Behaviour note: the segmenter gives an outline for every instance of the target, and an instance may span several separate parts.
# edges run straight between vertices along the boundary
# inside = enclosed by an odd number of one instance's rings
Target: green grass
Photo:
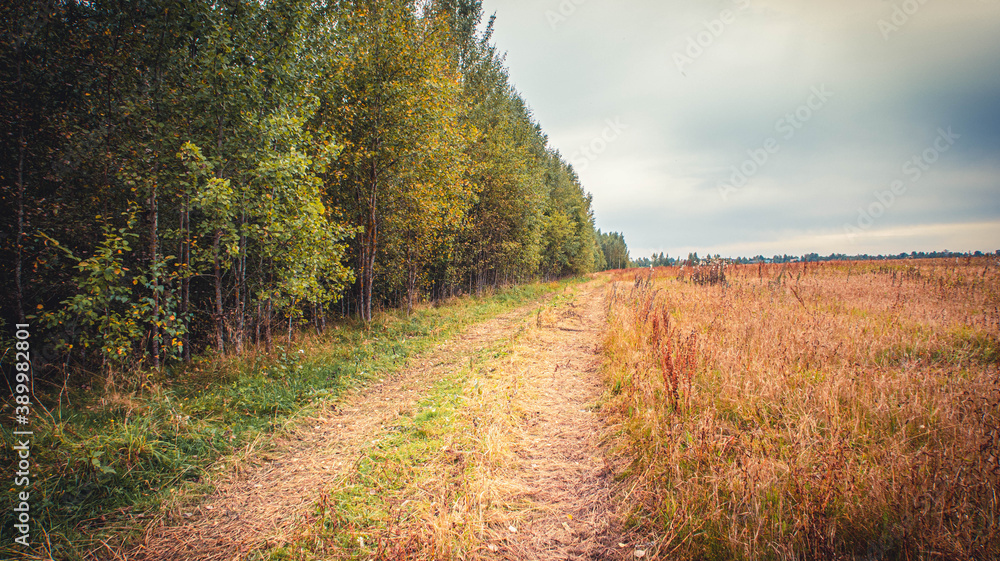
[[[315,508],[319,520],[302,538],[269,554],[269,559],[310,559],[319,554],[333,554],[336,558],[365,559],[384,553],[386,529],[419,515],[394,498],[418,480],[421,468],[433,462],[436,456],[444,454],[453,434],[452,422],[461,404],[461,393],[466,372],[460,372],[440,381],[417,406],[415,415],[403,418],[383,436],[366,448],[348,476],[320,498]]]
[[[26,552],[13,544],[13,491],[0,495],[0,557],[79,559],[105,541],[117,545],[142,528],[145,518],[136,517],[156,512],[163,501],[181,487],[196,498],[208,490],[206,470],[224,456],[237,452],[347,389],[398,370],[406,361],[468,326],[512,309],[561,287],[555,283],[519,286],[482,298],[461,298],[445,306],[422,308],[409,317],[399,312],[382,313],[368,330],[353,321],[331,326],[324,335],[303,336],[268,355],[248,353],[244,358],[202,357],[189,366],[170,368],[155,376],[143,390],[120,395],[84,390],[70,396],[72,405],[54,408],[55,396],[36,396],[51,412],[33,418],[31,501],[34,551]],[[404,436],[419,435],[431,443],[435,424],[441,422],[445,404],[433,404],[416,418]],[[0,433],[4,440],[0,461],[4,474],[15,472],[11,429],[5,426]]]
[[[315,505],[316,520],[299,529],[295,541],[259,555],[258,559],[270,561],[328,559],[373,559],[419,558],[431,550],[450,556],[463,549],[471,528],[456,528],[449,509],[463,502],[474,460],[470,451],[475,447],[463,430],[460,418],[466,402],[469,379],[506,355],[516,336],[504,338],[475,351],[462,366],[437,382],[416,405],[413,411],[403,415],[373,442],[362,448],[360,456],[352,469],[320,496]]]

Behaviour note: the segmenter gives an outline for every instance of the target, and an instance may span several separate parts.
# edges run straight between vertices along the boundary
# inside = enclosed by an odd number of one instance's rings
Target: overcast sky
[[[574,165],[586,189],[593,194],[597,225],[604,231],[623,231],[634,258],[662,251],[676,257],[693,251],[731,256],[817,253],[891,253],[939,250],[1000,250],[1000,0],[841,0],[828,2],[789,0],[483,0],[485,15],[496,14],[495,43],[506,54],[511,76],[554,146]]]

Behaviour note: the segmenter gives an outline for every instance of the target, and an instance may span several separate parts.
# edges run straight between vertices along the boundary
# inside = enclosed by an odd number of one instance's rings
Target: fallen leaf
[[[513,526],[509,526],[508,529],[511,533],[517,533],[517,528]]]
[[[642,558],[645,556],[646,552],[643,550],[635,550],[634,555],[637,558]]]

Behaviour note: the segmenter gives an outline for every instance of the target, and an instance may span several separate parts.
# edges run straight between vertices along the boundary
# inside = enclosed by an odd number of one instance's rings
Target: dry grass
[[[379,558],[429,558],[413,554],[430,548],[430,557],[446,554],[453,537],[435,533],[437,528],[453,528],[442,520],[418,528],[399,519],[401,513],[412,519],[413,512],[399,506],[404,501],[382,500],[394,494],[387,488],[369,485],[372,481],[404,488],[411,484],[414,467],[405,460],[417,455],[427,462],[448,466],[422,481],[424,488],[408,487],[420,496],[445,495],[427,500],[435,514],[420,513],[419,520],[449,517],[445,510],[433,507],[448,503],[451,482],[462,469],[459,439],[440,430],[455,407],[453,376],[462,371],[472,356],[500,334],[513,330],[522,321],[527,309],[516,309],[475,326],[415,361],[410,367],[339,401],[319,408],[290,428],[269,454],[254,454],[252,464],[233,463],[219,466],[231,474],[218,482],[216,492],[200,505],[177,500],[166,525],[151,527],[143,546],[132,554],[141,559],[246,559],[289,543],[299,543],[297,550],[311,550],[335,558],[351,558],[374,554]],[[388,528],[382,536],[357,521],[357,517],[368,517]],[[336,532],[347,526],[336,539],[326,540],[330,520]],[[422,436],[409,442],[408,434],[418,431]]]
[[[598,440],[600,422],[593,410],[602,390],[598,372],[599,359],[594,344],[602,324],[601,289],[593,283],[539,311],[509,354],[470,380],[464,415],[474,450],[479,451],[470,474],[469,489],[477,506],[479,547],[470,558],[515,560],[594,559],[632,558],[632,552],[616,545],[624,539],[609,526],[610,482]]]
[[[482,332],[477,349],[466,345],[459,360],[444,365],[438,383],[386,433],[378,433],[378,443],[363,449],[357,462],[334,481],[316,505],[317,518],[299,529],[293,543],[272,553],[270,559],[530,560],[633,557],[633,550],[617,546],[622,536],[608,534],[610,482],[598,444],[598,417],[592,408],[602,391],[595,344],[602,322],[601,288],[592,284],[575,291],[567,291],[500,328]]]
[[[618,473],[627,483],[622,514],[631,524],[657,535],[657,556],[672,559],[994,559],[1000,557],[1000,527],[997,491],[1000,486],[1000,273],[994,260],[960,260],[910,262],[759,265],[726,268],[726,282],[713,286],[688,283],[677,269],[662,269],[636,277],[621,275],[607,290],[609,325],[603,343],[610,396],[605,408],[614,431],[611,438],[623,457]]]

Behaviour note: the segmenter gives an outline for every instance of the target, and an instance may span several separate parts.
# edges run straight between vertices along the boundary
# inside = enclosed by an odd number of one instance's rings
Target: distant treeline
[[[732,262],[741,264],[758,263],[820,262],[831,261],[856,261],[889,260],[971,257],[981,257],[988,255],[980,251],[972,252],[953,252],[945,250],[938,252],[918,252],[882,255],[874,255],[862,254],[858,255],[832,254],[825,256],[814,253],[807,254],[800,256],[778,255],[768,258],[759,255],[752,258],[739,258],[731,259]],[[1000,257],[1000,249],[995,254]]]
[[[841,261],[899,260],[910,259],[948,258],[967,257],[981,257],[988,255],[980,251],[972,252],[960,252],[943,251],[939,252],[918,252],[883,255],[871,255],[865,254],[857,255],[835,254],[824,256],[814,253],[806,254],[801,256],[781,255],[766,257],[760,255],[753,257],[723,258],[719,255],[699,258],[697,253],[690,253],[686,259],[673,259],[664,253],[653,254],[651,258],[641,258],[631,261],[631,267],[651,267],[689,265],[697,265],[707,261],[721,261],[739,264],[810,262]],[[1000,257],[1000,249],[994,254]]]
[[[110,373],[186,359],[206,347],[238,352],[251,342],[271,343],[272,329],[289,330],[308,321],[322,329],[329,313],[351,314],[369,322],[377,306],[402,306],[513,282],[578,274],[605,268],[606,260],[592,214],[591,199],[564,158],[551,148],[528,106],[510,82],[503,58],[491,42],[493,20],[482,26],[478,0],[230,0],[11,0],[0,5],[0,200],[1,321],[7,325],[30,322],[38,337],[54,344],[42,358],[97,366]]]
[[[612,232],[604,233],[598,230],[598,238],[604,259],[603,262],[602,270],[622,269],[631,267],[631,262],[628,248],[622,233],[616,232]]]

